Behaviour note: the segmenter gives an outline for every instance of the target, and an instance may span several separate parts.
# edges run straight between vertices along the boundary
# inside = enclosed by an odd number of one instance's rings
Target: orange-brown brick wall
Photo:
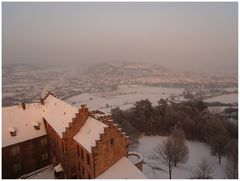
[[[128,139],[125,137],[126,136],[116,129],[118,128],[112,124],[108,125],[110,126],[109,128],[105,128],[105,133],[101,135],[101,140],[97,142],[97,146],[92,149],[95,160],[95,177],[99,176],[101,174],[109,168],[120,159],[124,156],[127,156],[128,152]],[[110,139],[111,139],[115,140],[113,144],[110,143]]]
[[[78,171],[78,178],[94,178],[94,162],[93,155],[90,153],[78,143],[75,141],[76,158]],[[88,155],[89,157],[89,163],[88,160]]]
[[[82,106],[82,107],[76,115],[74,119],[73,117],[73,122],[71,123],[69,123],[69,128],[66,128],[66,132],[63,133],[63,138],[73,138],[79,131],[86,121],[90,114],[88,111],[88,110],[89,109],[84,106]]]

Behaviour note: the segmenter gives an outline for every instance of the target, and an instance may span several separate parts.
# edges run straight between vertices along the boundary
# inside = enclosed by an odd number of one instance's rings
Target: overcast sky
[[[9,3],[3,3],[2,25],[3,37],[3,63],[32,63],[36,64],[49,63],[54,64],[67,63],[74,64],[82,62],[125,61],[137,61],[154,63],[158,63],[169,68],[180,70],[207,71],[237,71],[237,57],[238,27],[237,23],[238,13],[237,2],[231,3],[165,3],[161,2],[149,3],[49,3]]]

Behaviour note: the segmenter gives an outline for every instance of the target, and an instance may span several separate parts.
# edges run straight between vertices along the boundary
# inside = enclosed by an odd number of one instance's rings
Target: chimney
[[[41,105],[44,105],[44,99],[42,98],[40,98],[40,101]]]
[[[81,105],[81,109],[84,111],[88,111],[87,105],[85,104],[83,105]]]
[[[39,122],[33,122],[32,124],[33,126],[36,130],[40,130],[40,127],[41,123]]]
[[[24,111],[26,108],[26,103],[24,102],[22,102],[22,107]]]
[[[16,136],[16,129],[14,127],[10,127],[9,130],[11,136]]]

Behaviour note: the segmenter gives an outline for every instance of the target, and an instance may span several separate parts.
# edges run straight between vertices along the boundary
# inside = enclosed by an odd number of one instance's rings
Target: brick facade
[[[47,136],[43,136],[37,138],[9,146],[2,148],[2,178],[17,178],[23,175],[46,166],[50,164],[51,163],[49,149],[49,143],[48,138]]]

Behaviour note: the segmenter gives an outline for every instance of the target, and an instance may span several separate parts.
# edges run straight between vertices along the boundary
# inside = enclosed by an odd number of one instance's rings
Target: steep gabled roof
[[[91,153],[91,147],[97,146],[96,145],[96,140],[100,140],[100,134],[104,133],[104,128],[108,126],[101,122],[97,120],[92,117],[88,117],[88,118],[78,133],[74,136],[74,140],[75,140],[84,147],[87,151]]]
[[[99,176],[98,175],[97,179],[147,179],[143,173],[129,160],[125,157],[123,157],[112,166]]]
[[[4,147],[15,144],[21,142],[33,139],[47,134],[45,126],[43,120],[42,115],[46,105],[42,105],[39,103],[33,103],[29,104],[26,104],[26,108],[24,111],[21,105],[16,106],[4,107],[2,109],[2,147]],[[38,130],[35,129],[34,126],[36,123],[40,123],[40,129]],[[10,132],[11,130],[15,130],[16,132],[16,136],[11,136]]]
[[[49,95],[45,100],[46,108],[45,112],[43,114],[44,119],[50,124],[52,128],[56,131],[58,135],[62,138],[62,133],[65,132],[66,129],[64,128],[69,127],[69,123],[72,122],[72,118],[74,118],[76,117],[76,113],[78,113],[78,109],[63,101],[51,95]]]

